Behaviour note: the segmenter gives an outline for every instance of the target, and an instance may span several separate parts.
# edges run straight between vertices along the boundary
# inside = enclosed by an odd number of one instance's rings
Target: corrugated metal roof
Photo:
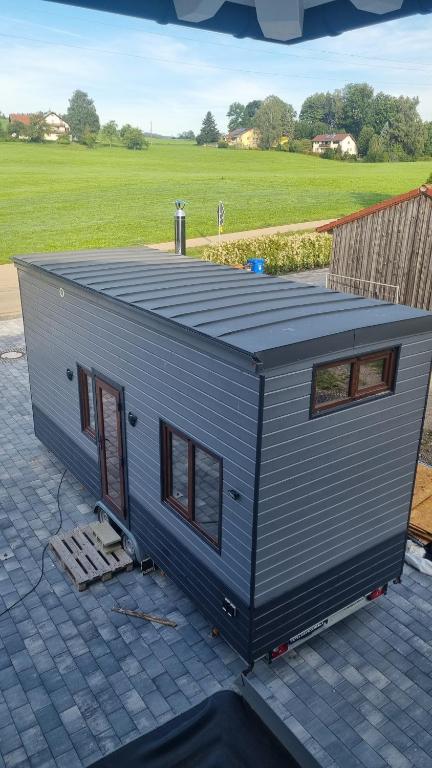
[[[432,330],[432,314],[408,307],[395,305],[285,279],[255,274],[189,258],[144,249],[103,250],[22,256],[14,258],[18,266],[31,267],[161,319],[250,355],[267,366],[353,346],[357,343],[366,343],[409,333]]]

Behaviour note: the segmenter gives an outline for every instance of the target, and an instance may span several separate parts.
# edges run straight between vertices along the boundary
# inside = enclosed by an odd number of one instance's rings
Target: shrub
[[[223,148],[225,149],[229,147],[229,145],[227,141],[223,139],[220,139],[218,142],[218,148]]]
[[[81,143],[85,145],[88,149],[92,149],[95,147],[97,138],[97,134],[91,131],[86,129],[84,132]]]
[[[128,126],[124,126],[121,132],[123,142],[126,147],[131,150],[139,150],[148,149],[149,143],[146,139],[145,135],[142,130],[136,127]]]
[[[71,143],[71,139],[70,134],[63,134],[58,136],[56,143],[62,145],[70,145]]]
[[[312,153],[312,142],[308,139],[293,139],[289,144],[289,152],[295,153],[310,154]]]
[[[204,249],[202,256],[203,260],[221,264],[236,265],[245,265],[249,258],[265,258],[265,271],[269,274],[278,274],[327,266],[330,262],[332,237],[328,234],[310,233],[302,234],[279,234],[263,236],[256,238],[224,243],[219,246],[210,246]]]
[[[432,184],[432,171],[428,178],[426,182],[428,184]]]

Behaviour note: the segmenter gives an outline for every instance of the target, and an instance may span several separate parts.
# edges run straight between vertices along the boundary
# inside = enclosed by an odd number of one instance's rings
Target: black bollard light
[[[175,237],[175,255],[186,255],[186,218],[184,209],[185,205],[185,201],[180,200],[176,200],[175,203],[176,210],[174,219]]]

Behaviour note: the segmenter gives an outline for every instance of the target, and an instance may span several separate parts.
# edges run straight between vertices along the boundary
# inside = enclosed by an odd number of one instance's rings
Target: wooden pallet
[[[69,574],[79,591],[85,590],[90,583],[100,580],[105,581],[111,579],[115,573],[125,570],[129,571],[133,569],[133,561],[121,547],[111,552],[105,551],[92,530],[92,525],[80,527],[67,532],[63,532],[51,538],[50,547],[55,554],[64,570]]]

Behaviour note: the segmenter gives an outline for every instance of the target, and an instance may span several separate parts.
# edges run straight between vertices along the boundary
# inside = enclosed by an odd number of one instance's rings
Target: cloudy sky
[[[6,113],[46,110],[65,111],[72,91],[77,88],[87,91],[94,100],[102,121],[130,122],[147,130],[172,135],[184,130],[199,128],[204,113],[209,109],[215,114],[220,130],[225,129],[227,108],[233,100],[244,102],[274,93],[299,108],[307,95],[318,90],[332,90],[350,82],[370,82],[377,90],[420,97],[420,113],[426,119],[432,119],[432,62],[431,58],[432,16],[419,16],[348,33],[338,38],[327,38],[290,47],[254,42],[187,28],[160,26],[155,23],[65,6],[41,0],[0,0],[0,110]]]

